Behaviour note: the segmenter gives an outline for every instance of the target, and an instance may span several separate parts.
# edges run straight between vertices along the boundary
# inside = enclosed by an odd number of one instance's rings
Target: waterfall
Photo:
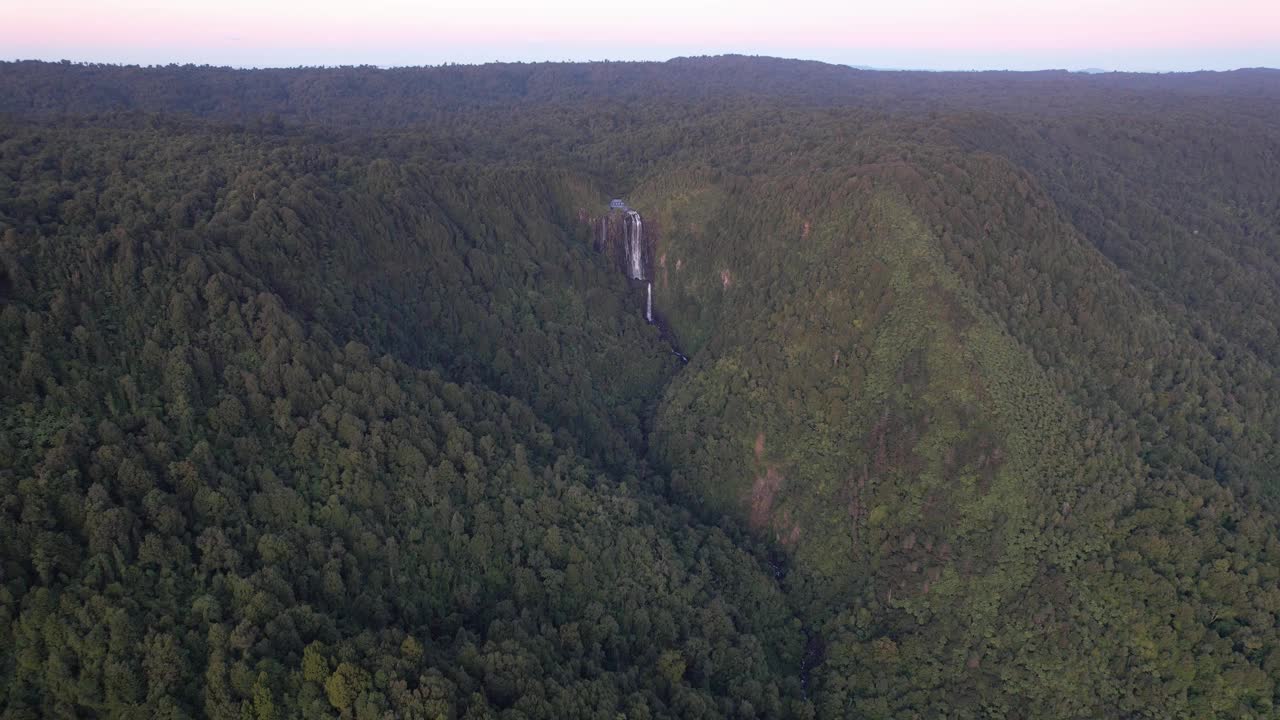
[[[643,223],[640,213],[627,207],[620,199],[614,199],[610,205],[610,210],[620,210],[624,212],[622,222],[623,226],[622,251],[625,255],[623,261],[626,274],[630,280],[646,281],[646,299],[644,309],[644,315],[648,323],[654,324],[652,281],[647,277]],[[607,238],[609,214],[601,218],[600,249],[612,258],[619,257],[610,246]],[[687,357],[675,352],[683,362],[687,362]]]
[[[642,221],[638,211],[627,210],[627,216],[632,221],[628,226],[627,237],[626,239],[630,278],[638,280],[644,280]]]
[[[639,213],[635,213],[635,245],[632,263],[633,276],[637,279],[644,279],[645,274],[643,264],[643,246],[642,219]]]
[[[655,324],[652,279],[647,277],[646,252],[642,218],[639,212],[629,208],[621,199],[614,199],[610,204],[608,214],[601,219],[600,250],[606,254],[610,265],[614,267],[621,265],[628,279],[646,282],[646,295],[644,309],[644,316],[648,324]],[[607,237],[608,218],[617,218],[621,213],[623,237],[614,241],[620,243],[620,247],[610,246]],[[691,360],[674,345],[675,339],[670,329],[658,323],[658,329],[661,336],[672,343],[670,352],[683,364],[688,364]]]

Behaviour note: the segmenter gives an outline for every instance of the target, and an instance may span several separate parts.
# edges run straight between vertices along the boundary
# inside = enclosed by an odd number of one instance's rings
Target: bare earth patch
[[[776,467],[770,466],[763,475],[756,478],[753,485],[750,501],[750,524],[755,529],[762,529],[770,524],[772,509],[775,497],[784,479]]]

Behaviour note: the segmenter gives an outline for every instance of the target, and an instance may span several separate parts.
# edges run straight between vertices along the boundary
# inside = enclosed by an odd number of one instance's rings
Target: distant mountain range
[[[905,71],[928,72],[947,72],[924,68],[881,67],[877,66],[861,65],[847,65],[852,69],[868,71],[895,71],[900,72]],[[1100,68],[1086,68],[1077,70],[1071,72],[1086,74],[1103,74],[1111,71]]]

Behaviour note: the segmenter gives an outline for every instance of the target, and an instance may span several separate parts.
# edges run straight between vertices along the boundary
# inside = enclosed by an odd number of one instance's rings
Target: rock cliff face
[[[644,218],[638,210],[623,207],[610,209],[599,217],[586,217],[592,228],[594,248],[607,256],[614,265],[632,281],[646,284],[645,299],[642,309],[648,322],[655,322],[652,301],[652,286],[658,234],[656,224]]]
[[[596,250],[603,253],[630,279],[640,281],[652,281],[659,231],[655,222],[634,209],[611,209],[600,216],[587,218],[592,227],[593,245]]]

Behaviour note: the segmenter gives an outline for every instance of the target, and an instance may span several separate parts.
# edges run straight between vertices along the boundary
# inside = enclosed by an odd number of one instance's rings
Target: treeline
[[[521,63],[380,69],[372,66],[321,68],[240,69],[189,65],[145,67],[63,62],[0,62],[0,112],[48,116],[125,111],[186,114],[220,120],[399,127],[432,124],[478,111],[533,106],[582,108],[603,103],[683,102],[707,107],[745,100],[824,107],[856,107],[893,112],[937,112],[960,108],[1020,114],[1026,112],[1072,115],[1084,109],[1102,108],[1109,112],[1146,113],[1208,103],[1262,119],[1258,102],[1280,97],[1280,71],[1264,69],[1155,75],[1131,73],[1085,74],[1058,70],[1028,73],[881,72],[800,60],[728,55],[674,59],[664,62]]]

